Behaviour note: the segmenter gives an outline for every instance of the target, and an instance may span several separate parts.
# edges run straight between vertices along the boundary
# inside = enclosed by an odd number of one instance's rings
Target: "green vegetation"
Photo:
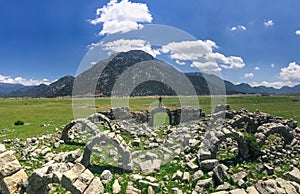
[[[64,99],[57,98],[51,99],[44,99],[0,99],[0,115],[1,119],[0,126],[0,142],[4,139],[25,138],[37,136],[42,134],[46,134],[54,132],[55,128],[60,128],[65,126],[70,121],[74,119],[72,105],[72,99],[68,98]],[[292,95],[290,96],[228,96],[225,103],[230,104],[231,108],[238,110],[242,108],[245,108],[253,112],[257,109],[275,116],[280,116],[284,118],[291,118],[299,122],[300,122],[300,95]],[[111,108],[111,98],[100,98],[95,100],[95,104],[91,107],[91,99],[79,99],[74,101],[74,109],[81,112],[83,117],[100,110],[107,111]],[[144,110],[148,110],[151,105],[157,103],[158,99],[154,97],[136,97],[134,98],[130,98],[129,103],[131,110],[135,111]],[[199,105],[207,115],[211,113],[211,97],[207,96],[199,97]],[[163,97],[163,105],[171,109],[175,109],[180,107],[180,102],[178,97]],[[25,124],[20,126],[14,125],[17,120],[23,121]]]
[[[17,126],[18,125],[24,125],[24,122],[19,120],[18,120],[13,124]]]

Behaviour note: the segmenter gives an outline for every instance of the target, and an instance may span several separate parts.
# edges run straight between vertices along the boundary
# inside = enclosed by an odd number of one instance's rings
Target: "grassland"
[[[0,141],[5,139],[24,138],[31,137],[43,134],[52,133],[56,128],[60,128],[67,124],[70,120],[74,119],[72,104],[72,99],[68,98],[62,99],[56,98],[58,99],[0,99]],[[280,116],[284,118],[291,118],[299,122],[300,122],[300,95],[293,95],[289,96],[228,96],[226,99],[226,103],[230,104],[231,108],[238,110],[242,108],[245,108],[252,112],[257,109],[275,116]],[[76,104],[73,108],[80,111],[86,116],[92,112],[103,110],[105,111],[110,109],[111,105],[111,98],[100,98],[95,100],[95,106],[91,106],[88,102],[92,99],[85,99],[77,100],[81,102]],[[155,107],[158,102],[157,98],[147,97],[143,97],[139,98],[130,98],[129,103],[130,108],[135,111],[142,110],[149,110],[151,107]],[[181,106],[178,97],[164,97],[163,102],[164,106],[174,109]],[[199,97],[199,105],[208,115],[211,111],[211,97]],[[16,126],[15,127],[14,122],[18,120],[24,121],[26,125]]]

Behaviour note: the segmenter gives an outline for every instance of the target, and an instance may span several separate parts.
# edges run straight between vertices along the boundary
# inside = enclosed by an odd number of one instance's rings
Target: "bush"
[[[15,122],[14,125],[24,125],[24,122],[20,120],[19,120]]]

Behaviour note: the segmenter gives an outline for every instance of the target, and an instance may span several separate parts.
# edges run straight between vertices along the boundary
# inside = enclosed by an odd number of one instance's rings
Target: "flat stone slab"
[[[19,193],[18,190],[18,186],[17,188],[18,183],[20,183],[27,179],[27,175],[23,169],[21,170],[20,170],[16,173],[10,176],[6,177],[0,181],[0,184],[2,189],[4,193]]]

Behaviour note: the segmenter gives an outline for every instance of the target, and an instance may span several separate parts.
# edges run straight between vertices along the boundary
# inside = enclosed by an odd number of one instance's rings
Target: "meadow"
[[[34,99],[10,99],[0,99],[0,142],[5,139],[25,138],[32,137],[49,133],[53,133],[56,128],[60,129],[66,125],[70,121],[74,118],[73,113],[72,98]],[[286,119],[291,118],[299,122],[300,122],[300,95],[280,96],[227,96],[226,103],[229,104],[232,109],[239,110],[245,108],[253,113],[257,109],[275,116],[279,116]],[[82,109],[83,115],[88,116],[89,113],[97,111],[108,111],[111,106],[111,98],[99,98],[95,100],[95,106],[91,107],[88,102],[92,99],[79,99],[80,103],[74,106],[75,108]],[[134,98],[130,98],[129,105],[132,111],[147,110],[158,103],[158,99],[154,97],[136,97]],[[211,113],[211,97],[205,96],[199,97],[199,105],[207,115]],[[180,100],[176,97],[164,97],[163,102],[164,106],[173,109],[180,107]],[[19,120],[25,124],[16,126],[14,123]]]

